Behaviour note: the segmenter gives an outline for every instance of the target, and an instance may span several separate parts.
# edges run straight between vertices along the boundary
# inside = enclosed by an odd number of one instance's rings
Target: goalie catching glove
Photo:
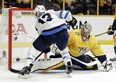
[[[67,22],[69,27],[72,26],[72,28],[75,27],[75,26],[77,23],[76,17],[75,19],[73,16],[71,21],[65,21]]]
[[[110,71],[111,69],[112,71],[113,66],[111,62],[107,60],[103,62],[102,65],[102,70],[106,72]]]

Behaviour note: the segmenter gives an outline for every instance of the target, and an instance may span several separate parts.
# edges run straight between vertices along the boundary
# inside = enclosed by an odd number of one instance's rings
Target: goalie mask
[[[82,32],[82,37],[83,41],[88,41],[90,37],[90,34],[92,30],[92,26],[88,23],[84,23],[81,28]]]
[[[42,5],[37,5],[35,9],[34,10],[34,15],[37,19],[38,18],[45,12],[45,7]]]

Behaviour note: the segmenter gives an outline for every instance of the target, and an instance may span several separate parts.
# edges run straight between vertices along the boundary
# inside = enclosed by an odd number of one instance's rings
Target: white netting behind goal
[[[24,59],[25,59],[27,55],[27,51],[29,47],[34,40],[34,39],[37,35],[37,33],[35,29],[35,19],[33,13],[33,9],[24,9],[15,8],[11,8],[7,9],[3,9],[1,18],[0,22],[1,20],[0,27],[0,64],[4,65],[3,64],[5,63],[6,67],[8,63],[8,67],[6,68],[14,68],[12,67],[16,64],[13,63],[21,63],[23,61],[24,63]],[[0,66],[0,68],[3,67],[3,66]],[[17,64],[15,65],[19,65],[21,64]]]

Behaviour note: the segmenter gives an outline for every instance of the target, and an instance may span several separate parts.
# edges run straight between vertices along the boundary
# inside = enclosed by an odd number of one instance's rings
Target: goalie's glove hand
[[[111,69],[112,71],[113,66],[111,62],[107,60],[103,62],[102,65],[102,70],[106,72],[110,71]]]
[[[76,18],[72,17],[72,20],[70,21],[66,21],[68,24],[68,26],[72,26],[72,28],[76,26],[77,22]]]
[[[114,30],[112,30],[112,25],[110,25],[107,32],[108,35],[113,35],[114,34]]]

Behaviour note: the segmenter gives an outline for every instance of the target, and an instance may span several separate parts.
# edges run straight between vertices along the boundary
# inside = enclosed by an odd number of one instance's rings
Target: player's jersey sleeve
[[[93,55],[97,56],[101,56],[105,54],[104,51],[98,42],[94,35],[91,35],[91,43],[90,47],[92,44],[94,45],[90,48],[90,52],[91,51]]]
[[[70,11],[68,10],[64,11],[66,10],[59,10],[61,11],[56,11],[56,14],[59,18],[64,19],[67,21],[71,21],[72,19],[72,15]]]

